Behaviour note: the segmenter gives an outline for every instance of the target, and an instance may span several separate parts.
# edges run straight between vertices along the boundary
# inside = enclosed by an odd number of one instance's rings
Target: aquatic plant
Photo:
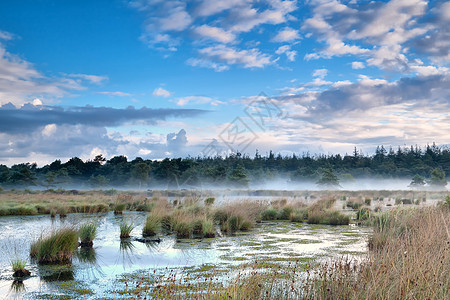
[[[123,220],[120,224],[120,237],[121,239],[125,238],[129,238],[131,233],[135,227],[133,223],[129,223]]]
[[[336,225],[348,225],[350,221],[350,218],[346,215],[334,210],[320,211],[322,210],[309,210],[308,212],[307,223],[312,224]]]
[[[117,203],[116,205],[115,203],[114,210],[114,214],[122,214],[126,207],[126,204],[124,203]]]
[[[14,277],[20,277],[29,276],[31,273],[27,270],[25,268],[26,264],[26,260],[16,257],[12,260],[11,261],[11,266],[12,268],[14,273],[13,274]]]
[[[64,228],[56,231],[52,233],[48,236],[39,238],[38,240],[31,244],[30,251],[30,256],[35,259],[41,264],[62,263],[69,263],[71,262],[74,250],[78,247],[78,231],[74,229],[70,228]]]
[[[213,205],[215,201],[215,198],[213,197],[209,197],[207,198],[206,198],[204,202],[206,206],[207,205]]]
[[[149,236],[153,236],[160,232],[161,228],[161,219],[160,217],[153,214],[149,214],[147,217],[146,222],[143,228],[142,235],[145,237]]]
[[[276,220],[277,216],[278,213],[276,209],[272,208],[271,208],[264,210],[261,214],[262,221],[263,220]]]
[[[84,224],[79,228],[80,245],[83,247],[92,247],[93,243],[93,239],[94,240],[97,234],[97,224],[93,222],[88,223]]]

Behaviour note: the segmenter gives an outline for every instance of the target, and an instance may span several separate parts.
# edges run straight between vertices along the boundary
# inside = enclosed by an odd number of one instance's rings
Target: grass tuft
[[[97,235],[97,224],[93,222],[89,223],[87,223],[82,225],[79,230],[80,242],[81,240],[81,246],[86,247],[92,247],[93,243],[93,241]]]
[[[64,228],[56,231],[46,237],[42,237],[33,243],[30,248],[30,256],[35,259],[41,264],[66,263],[71,263],[72,258],[74,250],[78,248],[78,231],[71,228]]]
[[[133,223],[129,223],[125,221],[122,221],[120,224],[120,237],[121,239],[125,238],[129,238],[131,233],[135,227]]]

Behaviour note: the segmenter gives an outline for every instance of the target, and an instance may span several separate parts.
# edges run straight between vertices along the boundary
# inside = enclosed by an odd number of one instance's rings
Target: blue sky
[[[254,154],[257,148],[262,155],[271,150],[284,154],[308,152],[315,153],[349,153],[355,147],[370,153],[377,145],[394,146],[432,143],[449,144],[450,54],[450,2],[441,1],[403,0],[381,1],[340,1],[220,0],[166,1],[154,0],[66,1],[31,1],[19,0],[0,2],[0,163],[36,162],[41,165],[59,158],[63,160],[76,156],[87,159],[101,153],[109,158],[116,155],[154,159],[227,153],[238,151]]]

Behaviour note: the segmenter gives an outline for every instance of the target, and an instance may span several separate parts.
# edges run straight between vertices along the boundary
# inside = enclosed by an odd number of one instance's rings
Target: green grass
[[[261,213],[261,219],[264,220],[276,220],[277,218],[278,213],[276,209],[274,208],[271,208],[267,209]]]
[[[214,224],[212,220],[211,220],[206,219],[202,221],[202,234],[204,237],[209,238],[215,237],[215,228]]]
[[[129,223],[125,221],[122,221],[120,224],[120,238],[129,238],[132,231],[135,227],[133,223]]]
[[[315,210],[313,211],[309,211],[308,214],[307,223],[312,224],[335,225],[348,225],[350,221],[350,220],[349,216],[343,214],[337,211],[331,210],[323,211],[319,211]]]
[[[146,222],[143,228],[142,234],[144,237],[153,236],[154,236],[160,232],[161,228],[161,218],[158,216],[151,214],[147,216]]]
[[[11,266],[14,272],[15,273],[20,271],[24,271],[25,269],[26,264],[26,260],[15,257],[11,262]]]
[[[70,228],[64,228],[56,231],[46,237],[42,237],[33,243],[30,248],[30,256],[35,259],[41,264],[64,263],[71,263],[72,258],[74,251],[78,246],[78,231],[74,229]]]
[[[89,223],[87,223],[82,225],[79,230],[79,235],[82,247],[83,246],[92,246],[93,242],[97,235],[97,224],[93,222]]]

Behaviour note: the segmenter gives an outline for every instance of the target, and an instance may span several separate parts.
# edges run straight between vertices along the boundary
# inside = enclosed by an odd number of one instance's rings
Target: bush
[[[273,208],[269,208],[262,212],[261,215],[262,220],[276,220],[277,216],[277,210]]]
[[[61,229],[53,233],[47,237],[38,239],[36,242],[32,243],[30,250],[30,256],[35,259],[41,264],[62,263],[71,263],[73,253],[78,246],[78,233],[75,229],[67,228],[65,229]]]
[[[370,206],[371,204],[371,199],[369,198],[365,198],[364,203],[365,201],[365,205]]]

